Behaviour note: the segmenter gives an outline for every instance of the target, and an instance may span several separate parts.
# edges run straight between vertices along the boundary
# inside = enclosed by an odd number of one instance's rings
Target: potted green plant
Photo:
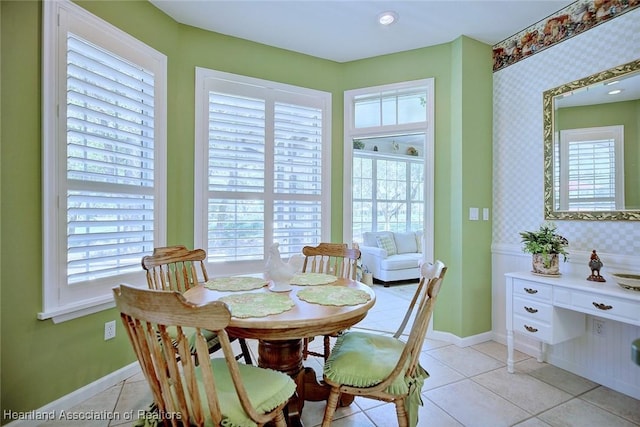
[[[556,232],[556,226],[551,222],[544,222],[537,231],[529,231],[519,232],[524,244],[523,251],[532,254],[532,260],[533,272],[537,274],[550,275],[554,276],[559,275],[559,263],[560,255],[564,256],[562,261],[566,261],[568,253],[566,249],[569,244],[568,240]]]

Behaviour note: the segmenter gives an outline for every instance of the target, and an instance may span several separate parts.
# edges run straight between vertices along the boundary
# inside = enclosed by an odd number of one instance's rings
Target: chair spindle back
[[[154,248],[153,254],[142,258],[142,267],[146,272],[146,276],[149,289],[177,291],[183,293],[200,282],[206,282],[208,279],[208,274],[205,266],[206,252],[201,249],[190,250],[180,244],[175,246],[163,247]]]
[[[357,261],[360,257],[360,253],[359,249],[349,249],[346,243],[320,243],[317,247],[305,246],[302,251],[305,258],[301,272],[325,273],[333,275],[339,278],[349,278],[355,280],[357,271]]]
[[[281,407],[267,414],[260,414],[252,406],[241,378],[238,365],[225,329],[231,318],[228,308],[223,302],[214,301],[202,306],[194,306],[188,303],[179,291],[146,290],[122,285],[112,291],[126,330],[142,369],[152,391],[159,413],[166,415],[165,425],[204,425],[206,420],[212,420],[214,425],[221,425],[222,415],[214,371],[206,364],[198,365],[197,360],[209,360],[209,352],[206,337],[202,334],[206,330],[214,331],[218,336],[234,388],[246,414],[258,423],[264,423],[274,418]],[[283,414],[277,416],[283,422]]]

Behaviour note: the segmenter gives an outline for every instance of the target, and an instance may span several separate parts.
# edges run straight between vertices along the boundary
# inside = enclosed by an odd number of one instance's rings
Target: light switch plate
[[[469,220],[476,221],[479,219],[479,208],[475,207],[471,207],[469,210]]]

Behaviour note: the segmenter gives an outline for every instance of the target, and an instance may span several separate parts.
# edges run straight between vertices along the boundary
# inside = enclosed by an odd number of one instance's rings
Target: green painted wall
[[[460,338],[491,330],[491,251],[491,221],[468,221],[469,207],[490,208],[492,204],[492,58],[491,47],[466,37],[461,37],[451,43],[358,61],[344,64],[342,85],[345,90],[402,81],[433,77],[435,81],[435,257],[444,261],[449,267],[441,298],[434,317],[434,327],[438,330],[451,332]],[[334,228],[334,239],[341,239],[340,229]]]
[[[491,206],[491,47],[463,37],[448,44],[341,64],[179,25],[146,1],[82,1],[80,5],[168,56],[168,224],[168,244],[193,244],[193,211],[194,66],[199,66],[328,91],[333,94],[332,142],[332,239],[342,240],[342,186],[343,90],[428,77],[436,78],[436,159],[435,254],[451,266],[436,314],[436,328],[462,337],[491,330],[490,232],[489,222],[468,223],[465,212],[468,206]],[[0,254],[1,396],[1,410],[25,411],[41,407],[134,361],[134,356],[119,324],[116,339],[105,342],[102,338],[104,322],[118,318],[114,309],[55,325],[35,318],[42,307],[41,97],[42,9],[40,1],[0,1],[0,125],[0,236]]]
[[[439,209],[435,218],[436,230],[442,230],[445,235],[436,235],[436,257],[442,257],[449,266],[445,282],[447,291],[442,294],[434,321],[434,329],[448,331],[461,338],[491,330],[491,318],[485,314],[491,312],[491,221],[482,221],[482,208],[492,208],[492,127],[492,87],[490,83],[492,79],[491,47],[466,37],[460,37],[451,44],[451,66],[452,74],[449,87],[451,108],[449,140],[444,141],[437,138],[437,149],[448,145],[447,156],[440,158],[436,153],[436,167],[448,166],[446,178],[437,173],[436,206],[441,202],[443,209]],[[480,208],[480,221],[469,221],[470,207]],[[441,196],[440,192],[448,193],[446,198]]]
[[[491,318],[485,314],[491,312],[491,221],[482,221],[482,208],[492,208],[492,108],[493,90],[492,85],[486,83],[492,81],[492,48],[469,38],[460,38],[453,45],[461,50],[461,83],[462,91],[459,101],[462,114],[461,127],[461,140],[454,143],[460,144],[461,161],[457,162],[457,157],[452,158],[452,169],[457,174],[462,173],[462,184],[451,188],[452,193],[461,199],[455,204],[463,209],[460,215],[460,225],[452,224],[463,232],[452,244],[462,253],[451,265],[454,272],[460,272],[461,289],[459,306],[461,319],[459,328],[452,331],[455,335],[462,337],[470,336],[491,330]],[[469,211],[470,207],[478,207],[480,211],[480,221],[469,221]],[[445,305],[456,304],[456,301],[445,300]],[[461,194],[455,191],[461,187]]]

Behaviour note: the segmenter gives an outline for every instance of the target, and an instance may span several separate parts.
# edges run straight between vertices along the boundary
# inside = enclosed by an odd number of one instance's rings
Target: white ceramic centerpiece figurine
[[[559,276],[559,258],[561,254],[565,262],[568,254],[566,248],[569,244],[568,240],[562,236],[556,233],[556,226],[551,222],[546,222],[540,226],[539,230],[532,232],[530,231],[520,232],[521,237],[524,244],[523,251],[532,254],[532,266],[534,274],[553,276]]]
[[[269,289],[275,292],[283,292],[291,290],[290,279],[295,275],[297,268],[295,263],[285,263],[282,259],[279,250],[279,243],[275,242],[270,246],[265,264],[264,279],[270,281]]]

